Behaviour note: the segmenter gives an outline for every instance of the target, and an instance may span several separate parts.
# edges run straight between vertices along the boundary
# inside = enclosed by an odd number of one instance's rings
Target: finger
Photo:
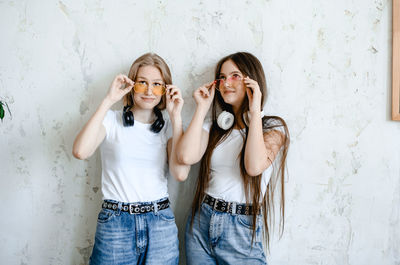
[[[246,80],[243,82],[247,85],[251,85],[249,84],[254,85],[258,85],[258,83],[256,81],[252,80]]]
[[[166,85],[167,91],[168,91],[174,88],[175,86],[171,84],[167,84],[169,85]]]
[[[179,94],[179,89],[176,87],[174,87],[170,89],[169,92],[170,95]]]
[[[133,85],[128,85],[130,86],[126,86],[123,90],[127,92],[131,91],[133,87]]]
[[[203,86],[209,89],[211,88],[214,83],[215,85],[215,81],[213,81],[204,85]]]
[[[126,85],[125,77],[121,74],[119,75],[118,75],[116,79],[117,79],[118,84],[120,87],[120,89],[125,89],[125,83]]]
[[[174,95],[171,99],[172,102],[179,102],[183,99],[177,95]]]
[[[208,88],[204,87],[201,87],[200,90],[204,96],[205,95],[207,97],[210,95],[209,92]]]
[[[209,90],[211,98],[212,97],[213,97],[215,93],[216,86],[216,82],[213,82],[213,83]]]
[[[125,83],[130,85],[133,86],[134,84],[134,83],[131,79],[126,76],[123,76],[124,80]]]
[[[250,80],[254,81],[256,80],[252,79],[248,76],[247,76],[243,79],[246,80]]]
[[[126,79],[127,83],[131,86],[134,86],[135,82],[128,78]]]
[[[114,79],[112,84],[116,86],[116,85],[120,85],[119,86],[123,83],[123,77],[121,75],[117,75]]]
[[[251,89],[249,88],[247,88],[246,91],[247,95],[250,100],[253,98],[253,94]]]
[[[166,85],[167,91],[168,92],[169,90],[169,92],[174,89],[178,89],[178,87],[174,85],[169,84],[171,85]]]

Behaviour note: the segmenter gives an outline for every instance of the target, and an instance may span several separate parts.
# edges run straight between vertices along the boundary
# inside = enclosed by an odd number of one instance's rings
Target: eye
[[[219,79],[224,80],[226,80],[226,77],[224,76],[220,76]]]
[[[163,84],[156,82],[152,84],[155,86],[163,86]]]
[[[241,76],[238,74],[233,74],[232,78],[233,80],[237,80],[241,79]]]
[[[137,80],[137,83],[147,85],[147,82],[143,80],[139,80],[138,82]]]

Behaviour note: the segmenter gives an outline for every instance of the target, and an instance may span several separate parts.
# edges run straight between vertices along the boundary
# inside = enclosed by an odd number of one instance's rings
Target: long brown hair
[[[252,205],[255,213],[262,212],[264,224],[264,236],[268,249],[270,237],[270,226],[274,212],[274,206],[275,188],[279,183],[280,197],[280,235],[282,235],[284,228],[285,204],[284,181],[286,170],[286,160],[289,144],[289,134],[287,126],[284,120],[277,116],[265,116],[262,121],[264,132],[280,128],[284,136],[282,140],[282,145],[280,150],[276,157],[275,161],[271,161],[271,166],[273,166],[273,172],[265,194],[263,197],[261,184],[262,180],[262,174],[255,176],[249,176],[246,171],[244,163],[245,147],[248,135],[248,127],[243,121],[243,114],[249,110],[249,103],[247,95],[241,105],[238,112],[235,117],[235,123],[245,124],[245,134],[242,136],[244,141],[240,155],[240,171],[243,181],[246,203]],[[212,105],[212,124],[209,135],[208,145],[201,161],[195,196],[192,206],[192,224],[196,212],[200,207],[210,180],[211,157],[215,147],[226,139],[232,131],[234,126],[226,131],[220,128],[217,124],[217,109],[229,111],[233,113],[232,106],[224,102],[220,93],[217,89]],[[254,55],[246,52],[239,52],[227,56],[221,59],[218,63],[215,70],[215,79],[219,78],[221,69],[224,62],[231,60],[243,74],[258,82],[262,94],[261,107],[262,108],[267,98],[267,89],[264,71],[260,62]],[[255,232],[257,220],[257,214],[253,214],[252,227],[253,231],[252,236],[252,243],[255,236]],[[277,169],[274,164],[278,164]],[[241,121],[237,121],[238,117]]]
[[[170,70],[166,62],[158,55],[154,53],[146,53],[135,60],[132,65],[129,72],[128,76],[131,80],[136,81],[137,74],[140,67],[145,66],[153,66],[157,68],[160,72],[165,84],[172,84],[172,79]],[[133,97],[134,90],[132,89],[131,93],[126,94],[124,97],[124,106],[134,106]],[[166,105],[166,98],[165,93],[161,99],[160,103],[154,106],[160,110],[165,109]]]

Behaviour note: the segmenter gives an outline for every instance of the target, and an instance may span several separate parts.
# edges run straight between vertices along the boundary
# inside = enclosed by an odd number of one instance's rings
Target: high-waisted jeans
[[[120,207],[115,211],[111,209],[102,209],[98,215],[97,228],[95,238],[95,242],[90,260],[90,265],[123,264],[152,264],[156,265],[161,264],[178,264],[179,254],[178,233],[173,213],[170,207],[162,210],[139,214],[131,214],[121,211]],[[166,200],[164,198],[156,201]],[[147,204],[153,204],[154,202],[150,202]]]
[[[213,210],[209,204],[202,203],[201,207],[196,213],[194,217],[193,226],[190,226],[191,219],[191,215],[189,216],[186,227],[185,240],[187,265],[232,264],[267,264],[262,242],[262,231],[263,227],[261,215],[257,215],[257,222],[256,233],[252,245],[252,215],[237,215]]]

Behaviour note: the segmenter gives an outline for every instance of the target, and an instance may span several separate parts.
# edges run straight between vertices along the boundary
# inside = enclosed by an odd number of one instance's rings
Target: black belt
[[[241,215],[253,215],[253,206],[244,204],[239,204],[231,202],[227,202],[223,200],[219,199],[217,199],[209,195],[206,195],[203,201],[203,203],[205,203],[209,205],[215,210],[221,212],[232,213],[233,209],[233,208],[237,208],[234,210],[236,214]],[[260,212],[260,209],[259,209],[257,214],[261,213]]]
[[[143,204],[137,203],[122,203],[121,211],[128,212],[131,214],[139,214],[152,212],[156,209],[154,209],[154,204],[146,203],[141,203]],[[114,211],[118,210],[118,203],[105,200],[102,205],[102,208],[114,210]],[[164,200],[156,203],[157,210],[161,210],[165,209],[169,207],[169,201],[170,200],[166,199]]]

